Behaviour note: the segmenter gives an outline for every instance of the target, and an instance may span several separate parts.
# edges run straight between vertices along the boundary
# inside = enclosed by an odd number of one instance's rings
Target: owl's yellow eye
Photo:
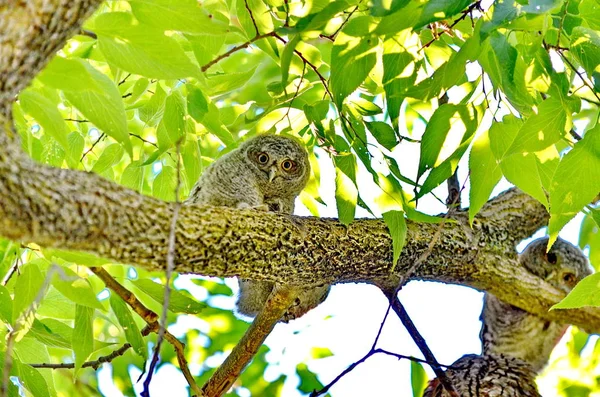
[[[268,163],[269,159],[269,158],[268,154],[262,152],[258,154],[257,157],[258,162],[263,165]]]
[[[285,160],[281,163],[281,167],[283,170],[288,172],[293,170],[296,166],[296,164],[294,161],[287,159],[289,160]]]

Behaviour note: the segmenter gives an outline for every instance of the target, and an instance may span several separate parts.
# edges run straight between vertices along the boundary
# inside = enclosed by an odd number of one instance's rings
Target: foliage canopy
[[[185,199],[204,168],[249,136],[264,133],[290,134],[302,138],[310,151],[314,174],[300,201],[317,217],[324,203],[319,191],[321,185],[334,185],[339,220],[350,224],[358,207],[385,219],[394,240],[395,260],[400,254],[406,235],[405,217],[419,222],[437,222],[436,218],[417,210],[417,200],[440,196],[438,187],[455,173],[459,164],[467,170],[471,223],[503,177],[545,205],[551,214],[548,232],[552,238],[580,212],[585,214],[580,236],[581,247],[589,246],[591,264],[600,267],[600,212],[589,205],[600,190],[600,0],[524,0],[499,2],[378,0],[313,0],[133,0],[107,2],[87,21],[81,34],[72,38],[28,88],[20,94],[12,112],[25,151],[40,163],[94,172],[141,193],[170,201]],[[98,386],[94,371],[81,368],[84,362],[108,355],[127,341],[133,348],[112,361],[114,381],[126,396],[134,393],[129,364],[142,370],[150,352],[140,332],[145,324],[116,296],[107,294],[101,281],[80,265],[103,265],[148,307],[161,313],[164,275],[118,265],[88,255],[43,249],[0,239],[0,320],[17,328],[13,368],[23,391],[34,396],[93,394]],[[198,314],[210,326],[206,332],[191,330],[186,335],[191,354],[199,363],[232,347],[247,325],[210,299],[233,293],[223,282],[192,277],[191,282],[205,292],[202,304],[184,289],[171,292],[169,324],[181,316]],[[262,377],[267,365],[266,346],[240,380],[252,395],[278,395],[286,376],[268,384]],[[560,304],[564,307],[597,305],[597,282],[589,281]],[[578,382],[563,379],[560,387],[564,396],[587,395],[598,386],[585,378]],[[302,380],[297,389],[305,393],[321,387],[320,380],[302,363],[295,369]],[[31,368],[27,363],[74,362],[76,371],[64,372]],[[578,360],[586,340],[584,334],[574,331],[569,353]],[[424,374],[417,363],[412,365],[414,389],[422,388]],[[335,180],[321,180],[320,167],[327,162],[335,169]],[[212,368],[203,367],[195,374],[200,385],[209,377]],[[163,362],[176,361],[174,353],[166,347],[160,352]],[[376,194],[362,184],[362,174],[379,188]],[[315,349],[315,359],[329,356],[328,349]],[[201,334],[207,341],[203,347],[193,342]],[[13,384],[8,392],[16,396],[18,387]]]

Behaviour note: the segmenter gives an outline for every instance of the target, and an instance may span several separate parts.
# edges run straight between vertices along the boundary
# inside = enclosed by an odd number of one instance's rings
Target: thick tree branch
[[[276,281],[291,284],[313,284],[349,282],[365,282],[383,285],[402,276],[427,248],[439,225],[408,222],[407,242],[394,273],[390,273],[392,266],[392,243],[384,221],[373,219],[356,220],[347,228],[334,219],[304,218],[253,211],[190,205],[182,207],[177,226],[176,271],[222,277],[239,276],[250,279]],[[34,163],[13,142],[0,148],[0,235],[14,240],[35,242],[41,245],[92,252],[119,262],[135,264],[153,269],[161,269],[166,260],[168,235],[172,212],[170,204],[137,193],[90,173],[53,168]],[[428,259],[416,269],[412,278],[462,284],[489,291],[501,299],[552,320],[573,323],[591,332],[600,332],[600,310],[546,311],[564,296],[561,292],[523,270],[515,260],[514,245],[548,223],[548,215],[542,205],[522,192],[511,190],[488,203],[478,216],[472,228],[468,226],[466,213],[460,211],[453,217],[458,221],[446,224]]]

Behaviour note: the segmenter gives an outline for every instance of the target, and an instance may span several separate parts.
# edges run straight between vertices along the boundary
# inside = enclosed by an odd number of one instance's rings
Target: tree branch
[[[148,328],[150,332],[159,333],[162,327],[159,323],[159,316],[139,301],[135,295],[128,290],[117,281],[102,267],[90,267],[90,270],[100,278],[110,290],[114,292],[130,306],[148,325],[144,329]],[[194,378],[189,369],[184,350],[185,345],[169,332],[164,330],[164,339],[172,345],[175,351],[181,371],[193,392],[193,395],[197,397],[204,397],[203,393],[195,382]],[[147,393],[147,386],[145,385],[145,390]],[[151,373],[148,377],[151,378]]]
[[[259,211],[188,205],[182,207],[177,223],[176,272],[222,277],[241,276],[248,279],[274,281],[289,284],[319,285],[323,283],[358,282],[385,284],[391,279],[401,277],[425,251],[439,226],[435,224],[418,224],[407,220],[407,242],[394,273],[392,273],[392,242],[384,221],[375,219],[358,219],[347,227],[334,219],[293,217]],[[0,147],[0,235],[16,241],[32,241],[42,246],[87,251],[118,261],[157,270],[165,263],[172,210],[169,203],[139,194],[93,174],[44,166],[34,162],[24,154],[15,142]],[[487,203],[470,229],[466,212],[460,210],[452,217],[457,221],[444,226],[439,240],[428,259],[419,265],[412,278],[463,284],[488,291],[507,302],[554,321],[569,322],[592,332],[600,332],[600,310],[584,309],[546,312],[565,295],[522,269],[515,259],[514,245],[548,223],[548,215],[542,205],[520,191],[512,190]]]
[[[283,316],[285,312],[293,303],[299,292],[298,288],[285,287],[276,285],[265,303],[264,307],[258,314],[248,329],[240,340],[234,347],[221,366],[217,368],[215,372],[202,388],[206,397],[217,397],[221,396],[227,392],[238,378],[244,369],[254,357],[265,340],[272,331],[274,327]],[[257,334],[261,338],[256,338]]]

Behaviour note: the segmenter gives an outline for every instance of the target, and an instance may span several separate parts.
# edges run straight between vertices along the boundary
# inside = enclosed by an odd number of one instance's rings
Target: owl
[[[535,384],[535,377],[545,366],[554,347],[569,326],[549,321],[500,300],[491,294],[486,293],[481,318],[483,324],[481,336],[483,355],[466,355],[456,361],[446,373],[450,380],[461,396],[478,397],[476,396],[539,397]],[[568,293],[578,281],[591,273],[586,257],[578,248],[559,238],[546,254],[548,238],[544,237],[531,242],[519,257],[519,261],[528,271]],[[424,397],[448,397],[438,380],[433,379],[424,393]]]
[[[295,199],[306,185],[310,176],[310,165],[307,152],[303,145],[291,137],[272,135],[260,135],[247,140],[236,149],[221,157],[207,168],[191,191],[187,203],[192,203],[239,208],[254,208],[289,214],[293,213]],[[239,279],[240,290],[237,305],[239,313],[253,317],[262,309],[274,286],[272,282]],[[328,294],[329,286],[322,286],[305,290],[296,300],[293,306],[284,314],[283,322],[299,317],[322,302]]]

